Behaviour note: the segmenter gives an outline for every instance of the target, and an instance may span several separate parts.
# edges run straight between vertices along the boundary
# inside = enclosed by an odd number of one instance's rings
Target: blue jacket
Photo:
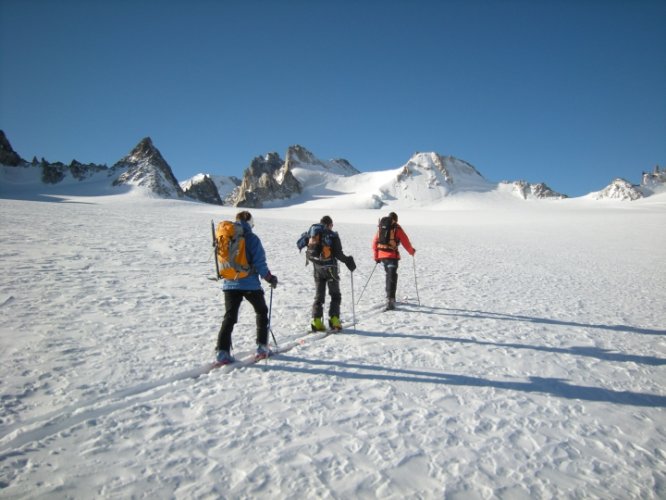
[[[241,223],[243,227],[246,247],[246,255],[249,263],[252,268],[248,277],[237,280],[223,280],[223,290],[257,290],[262,289],[259,277],[266,278],[271,274],[266,262],[266,257],[264,249],[258,236],[253,233],[250,226],[247,222],[243,221]]]

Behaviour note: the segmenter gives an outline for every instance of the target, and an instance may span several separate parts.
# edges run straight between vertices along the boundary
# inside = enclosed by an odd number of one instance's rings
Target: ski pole
[[[419,307],[421,305],[420,300],[418,288],[417,277],[416,271],[415,258],[412,254],[413,260],[414,277],[415,283],[416,293]]]
[[[356,331],[356,323],[355,312],[355,308],[354,303],[355,305],[354,294],[354,282],[353,277],[354,273],[352,270],[351,275],[351,283],[352,303],[352,307],[353,323],[354,331]]]
[[[364,292],[367,287],[374,272],[378,264],[378,262],[376,262],[375,266],[372,271],[361,293],[357,302],[357,304],[359,303]]]
[[[269,305],[268,320],[268,329],[271,334],[274,343],[276,347],[276,349],[279,349],[278,344],[273,333],[271,323],[272,311],[273,293],[273,289],[271,286],[270,297]]]

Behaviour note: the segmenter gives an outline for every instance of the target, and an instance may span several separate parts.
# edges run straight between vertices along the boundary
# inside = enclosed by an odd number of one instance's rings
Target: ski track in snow
[[[213,273],[209,223],[234,214],[233,208],[121,196],[70,199],[63,203],[2,200],[0,319],[2,410],[0,417],[0,496],[10,498],[101,497],[351,498],[664,498],[666,494],[665,382],[666,332],[665,210],[661,206],[633,205],[631,209],[541,208],[534,213],[512,211],[400,211],[402,222],[417,250],[416,260],[403,253],[398,290],[401,302],[397,311],[381,312],[384,271],[375,267],[368,250],[378,211],[255,209],[256,230],[266,247],[269,266],[281,281],[273,296],[272,326],[282,352],[264,362],[210,370],[214,343],[223,312],[220,284],[208,279]],[[294,246],[297,236],[326,212],[333,216],[346,253],[356,256],[355,298],[369,282],[356,310],[357,326],[337,335],[305,335],[313,295],[312,272]],[[233,336],[238,358],[246,357],[254,349],[254,316],[245,302]],[[342,267],[343,322],[352,322],[351,277]]]

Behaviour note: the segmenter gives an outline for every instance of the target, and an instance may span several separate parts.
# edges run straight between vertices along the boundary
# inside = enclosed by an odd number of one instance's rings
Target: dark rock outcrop
[[[132,185],[146,188],[160,196],[169,197],[182,197],[184,194],[173,173],[171,168],[148,136],[140,141],[130,153],[113,166],[113,170],[124,170],[114,182],[113,186],[124,185]]]

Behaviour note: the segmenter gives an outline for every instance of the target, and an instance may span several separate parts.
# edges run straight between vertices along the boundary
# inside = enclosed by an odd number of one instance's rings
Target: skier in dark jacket
[[[387,301],[386,310],[391,310],[395,309],[395,298],[397,286],[398,275],[397,271],[400,258],[398,247],[402,244],[410,255],[414,255],[415,251],[407,235],[398,223],[398,217],[395,212],[391,212],[388,216],[391,222],[390,227],[390,233],[388,239],[385,243],[380,243],[380,231],[376,231],[372,245],[375,263],[383,263],[386,275],[386,293]]]
[[[225,301],[225,315],[217,337],[216,350],[216,363],[221,364],[227,364],[235,361],[230,352],[232,341],[232,332],[238,318],[238,313],[242,300],[246,299],[253,306],[256,316],[256,335],[257,351],[255,357],[260,360],[271,354],[267,345],[268,337],[268,310],[259,276],[269,283],[272,289],[277,286],[278,280],[276,276],[272,275],[267,265],[265,252],[259,237],[252,232],[253,220],[249,211],[241,211],[236,216],[236,221],[240,221],[243,227],[246,249],[246,255],[252,270],[247,277],[234,280],[225,279],[223,283],[223,289]]]
[[[323,311],[327,286],[331,300],[329,306],[329,327],[334,330],[341,330],[340,311],[341,297],[338,261],[342,261],[352,273],[357,267],[352,256],[345,256],[342,249],[342,245],[338,233],[332,230],[333,222],[330,216],[323,216],[319,223],[325,227],[320,237],[320,248],[314,251],[309,244],[307,255],[309,261],[314,265],[315,297],[312,309],[312,318],[311,327],[312,331],[321,331],[326,330],[323,319]]]

